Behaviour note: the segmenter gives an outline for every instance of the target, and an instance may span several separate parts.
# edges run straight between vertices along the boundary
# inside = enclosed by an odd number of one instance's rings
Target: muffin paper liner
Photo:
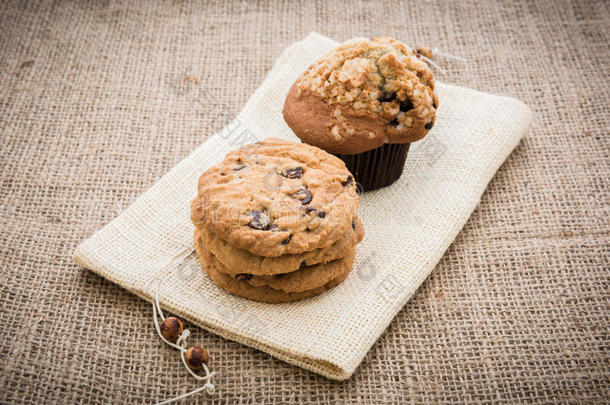
[[[362,191],[369,191],[381,188],[390,185],[400,178],[403,172],[410,145],[410,143],[402,144],[385,144],[375,149],[357,154],[334,154],[344,161],[348,169],[353,175],[359,186]]]

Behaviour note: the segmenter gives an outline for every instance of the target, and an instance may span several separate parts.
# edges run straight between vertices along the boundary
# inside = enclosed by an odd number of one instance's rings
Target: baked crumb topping
[[[378,117],[395,131],[399,132],[406,131],[413,126],[416,120],[423,119],[426,129],[432,128],[439,99],[434,92],[434,77],[428,65],[415,50],[392,38],[381,37],[372,39],[355,38],[344,43],[308,68],[297,84],[297,93],[306,92],[321,98],[331,107],[333,125],[330,132],[338,141],[345,135],[352,135],[354,130],[344,116],[347,108],[352,115]],[[372,139],[376,134],[372,132],[368,134]]]

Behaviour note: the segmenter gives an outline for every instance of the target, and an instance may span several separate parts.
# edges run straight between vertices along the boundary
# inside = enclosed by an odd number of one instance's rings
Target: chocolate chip
[[[292,168],[285,170],[282,174],[282,176],[287,177],[285,178],[296,179],[301,178],[303,174],[303,170],[302,167],[295,167],[297,168]]]
[[[308,214],[312,213],[312,212],[316,214],[316,216],[320,218],[324,218],[326,215],[326,213],[322,211],[312,207],[307,207],[306,206],[305,211]],[[307,232],[311,231],[309,230],[311,229],[306,229]]]
[[[233,171],[239,171],[245,168],[247,166],[244,164],[237,166],[233,168]]]
[[[352,221],[351,225],[353,230],[357,229],[356,228],[356,224],[355,221]]]
[[[236,281],[237,280],[244,280],[242,281],[250,280],[253,276],[252,274],[244,273],[240,273],[235,276]]]
[[[349,175],[346,179],[346,180],[341,182],[341,185],[344,186],[344,187],[352,184],[354,179],[352,175]]]
[[[289,243],[292,237],[292,234],[290,234],[287,238],[281,241],[281,244],[286,245]]]
[[[394,92],[391,93],[387,92],[382,92],[381,96],[377,99],[381,102],[390,102],[396,99],[396,93]]]
[[[400,103],[400,111],[406,112],[410,110],[414,107],[410,99],[408,98],[405,99],[405,100]]]
[[[303,189],[298,191],[292,196],[295,198],[299,200],[300,200],[303,205],[306,205],[310,203],[312,199],[312,194],[307,189]]]
[[[399,124],[399,122],[395,117],[390,123],[389,125],[396,126],[400,125]]]
[[[270,227],[270,219],[268,215],[260,211],[254,210],[249,212],[247,215],[252,216],[252,220],[248,224],[251,228],[259,230],[268,230]]]
[[[433,119],[432,121],[429,122],[424,125],[425,129],[429,130],[433,127],[434,123]]]

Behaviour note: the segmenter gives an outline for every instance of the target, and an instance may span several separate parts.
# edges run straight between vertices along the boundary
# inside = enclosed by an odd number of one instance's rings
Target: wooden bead
[[[185,354],[185,359],[189,367],[194,370],[200,370],[202,367],[203,362],[207,365],[209,361],[209,354],[206,349],[202,347],[197,345],[198,346],[192,346],[188,348]]]
[[[418,53],[428,58],[432,58],[432,52],[431,48],[427,47],[418,47],[416,50]]]
[[[160,330],[163,337],[170,342],[175,343],[184,330],[182,322],[178,318],[174,317],[167,317],[160,325]]]

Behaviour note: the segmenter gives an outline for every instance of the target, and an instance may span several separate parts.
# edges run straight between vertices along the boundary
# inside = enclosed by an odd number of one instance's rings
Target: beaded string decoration
[[[160,305],[159,298],[159,287],[163,279],[156,279],[151,281],[147,288],[154,283],[155,298],[152,303],[154,324],[157,332],[162,341],[174,348],[180,351],[181,358],[184,365],[187,370],[193,377],[199,381],[206,381],[203,386],[181,395],[158,403],[159,405],[171,403],[195,394],[204,390],[209,394],[214,394],[215,390],[214,386],[210,381],[216,373],[210,371],[208,367],[209,357],[207,350],[200,346],[188,346],[186,340],[190,335],[190,331],[184,328],[181,320],[175,317],[165,317]],[[199,375],[194,371],[203,370],[204,375]]]
[[[420,56],[431,66],[437,70],[442,74],[445,74],[445,70],[443,68],[433,61],[433,59],[439,56],[448,59],[452,59],[463,63],[467,62],[467,59],[457,56],[452,55],[441,51],[437,48],[431,48],[423,46],[415,49],[415,52]]]

